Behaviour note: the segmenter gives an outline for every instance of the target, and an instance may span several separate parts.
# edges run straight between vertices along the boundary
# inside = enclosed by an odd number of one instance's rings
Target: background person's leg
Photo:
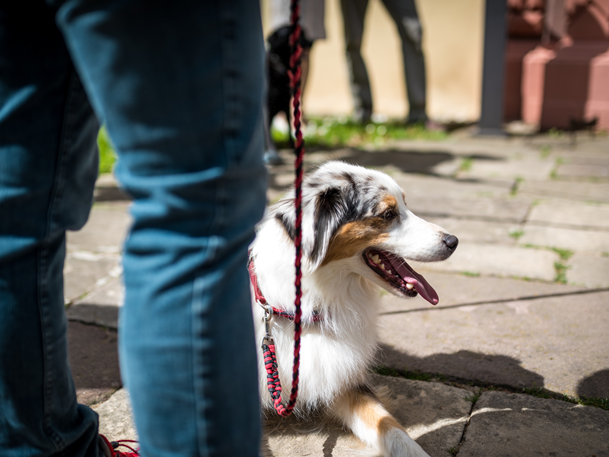
[[[422,29],[414,0],[382,0],[395,23],[402,42],[402,49],[406,90],[409,104],[409,111],[406,122],[427,122],[426,103],[426,77],[425,60],[422,48]]]
[[[81,228],[89,214],[98,164],[95,142],[98,126],[54,20],[55,12],[42,3],[6,2],[0,8],[0,456],[7,457],[67,455],[97,457],[97,415],[90,409],[77,403],[68,362],[63,290],[63,269],[65,253],[65,230]]]
[[[341,0],[341,4],[344,26],[344,30],[346,50],[346,57],[350,80],[350,84],[354,105],[354,120],[363,123],[369,123],[373,110],[373,103],[369,79],[365,63],[361,54],[362,39],[364,31],[364,21],[368,0]]]
[[[260,428],[256,354],[246,264],[248,246],[254,236],[254,226],[264,213],[266,173],[262,160],[263,142],[262,104],[264,51],[258,1],[208,1],[170,2],[150,0],[103,2],[79,0],[63,3],[57,19],[93,104],[104,120],[119,157],[116,176],[135,199],[132,208],[134,224],[125,246],[124,262],[126,302],[121,315],[120,332],[121,369],[130,393],[143,456],[258,456]]]

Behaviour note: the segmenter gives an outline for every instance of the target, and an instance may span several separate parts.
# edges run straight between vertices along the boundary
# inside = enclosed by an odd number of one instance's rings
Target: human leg
[[[369,122],[373,111],[373,103],[369,79],[364,60],[361,55],[361,48],[365,15],[368,0],[341,0],[341,6],[343,18],[346,49],[346,56],[354,105],[354,117],[356,121],[364,123]]]
[[[121,369],[130,393],[143,456],[257,455],[260,432],[256,358],[246,265],[247,249],[264,208],[266,171],[262,162],[263,138],[262,109],[263,43],[257,2],[168,2],[141,0],[111,3],[111,9],[83,1],[67,1],[59,8],[58,21],[94,106],[104,121],[119,156],[116,174],[123,187],[135,198],[131,211],[135,221],[125,246],[124,264],[126,297],[120,324]]]
[[[425,60],[422,48],[422,29],[414,0],[383,0],[384,4],[395,23],[402,42],[402,48],[405,82],[409,107],[407,122],[427,122],[426,103],[426,77]]]
[[[97,456],[97,414],[90,409],[78,404],[68,362],[63,290],[63,268],[65,253],[65,230],[81,228],[87,219],[93,198],[93,187],[97,173],[97,151],[95,145],[98,125],[54,21],[54,10],[41,3],[14,2],[0,7],[0,451],[2,457],[25,456]]]

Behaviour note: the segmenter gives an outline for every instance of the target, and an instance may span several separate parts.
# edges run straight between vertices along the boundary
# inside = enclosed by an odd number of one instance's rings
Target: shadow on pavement
[[[544,387],[544,378],[540,375],[523,368],[520,361],[511,357],[503,355],[492,355],[463,350],[449,354],[443,353],[435,354],[425,357],[418,357],[394,349],[386,345],[381,345],[378,354],[379,363],[383,366],[398,370],[402,370],[433,374],[437,373],[461,382],[472,382],[479,385],[493,385],[498,387],[503,386],[517,389],[522,388]]]
[[[131,201],[132,199],[129,195],[122,191],[120,188],[112,186],[105,186],[101,187],[96,187],[94,191],[94,201],[97,202],[122,201]]]
[[[460,156],[444,151],[407,151],[392,149],[383,150],[372,152],[356,149],[349,149],[350,154],[342,157],[341,160],[366,167],[377,167],[391,165],[406,173],[414,173],[436,175],[434,168],[442,163],[451,161],[458,157],[463,158],[474,159],[480,161],[502,161],[503,159],[491,156],[477,154]]]
[[[586,397],[594,397],[609,398],[609,369],[603,369],[584,379],[579,383],[576,391],[579,396]]]
[[[68,322],[68,349],[69,361],[77,393],[79,403],[90,405],[107,400],[116,390],[122,386],[119,367],[117,344],[117,335],[115,331],[77,322]]]

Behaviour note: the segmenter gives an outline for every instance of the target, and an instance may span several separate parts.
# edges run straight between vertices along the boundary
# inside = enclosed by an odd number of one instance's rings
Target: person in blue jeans
[[[4,457],[49,456],[92,457],[113,455],[98,439],[98,416],[89,408],[78,404],[68,362],[62,276],[66,246],[65,232],[83,227],[91,208],[98,165],[96,138],[100,121],[105,124],[119,157],[115,173],[122,186],[134,199],[131,209],[134,222],[124,248],[125,304],[120,315],[119,344],[122,375],[131,397],[142,456],[258,456],[260,428],[256,357],[247,269],[247,249],[265,206],[266,171],[262,161],[263,147],[262,101],[264,52],[258,1],[58,0],[20,0],[0,3],[0,455]]]

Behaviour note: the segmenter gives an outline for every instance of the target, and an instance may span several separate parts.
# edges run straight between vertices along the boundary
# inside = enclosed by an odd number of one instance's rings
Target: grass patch
[[[525,180],[521,177],[516,177],[514,182],[510,190],[510,196],[516,196],[520,187],[521,183]]]
[[[485,391],[499,391],[517,393],[529,395],[539,398],[559,400],[581,405],[598,407],[605,410],[609,410],[609,398],[580,396],[576,397],[563,394],[554,393],[543,388],[535,386],[521,389],[513,388],[507,386],[499,387],[492,385],[479,386],[474,386],[473,382],[455,381],[455,380],[448,382],[448,378],[438,373],[432,374],[406,370],[398,370],[393,368],[382,366],[376,366],[371,369],[372,372],[383,376],[400,377],[407,379],[422,381],[439,381],[455,387],[464,388],[470,390],[472,394],[464,398],[474,405]],[[478,389],[474,392],[472,388]]]
[[[555,271],[556,273],[554,281],[561,284],[566,284],[567,280],[566,275],[567,271],[570,267],[560,262],[555,262],[554,265]]]
[[[383,376],[400,377],[400,373],[396,370],[392,368],[381,366],[376,366],[371,368],[372,372]]]
[[[412,140],[442,140],[448,137],[446,132],[425,129],[424,123],[406,125],[395,121],[380,123],[375,122],[364,125],[355,122],[349,117],[341,116],[339,117],[310,118],[303,134],[307,147],[324,147],[358,146],[364,144],[371,144],[380,146],[391,140],[407,139]],[[272,137],[278,147],[286,147],[289,143],[289,133],[288,129],[280,130],[272,128]]]
[[[603,257],[609,257],[609,252],[602,252],[601,255]]]
[[[564,394],[555,394],[539,387],[535,386],[531,388],[523,388],[522,393],[540,398],[549,399],[554,399],[587,406],[594,406],[605,410],[609,410],[609,398],[593,397],[583,397],[585,396],[575,397]]]
[[[572,257],[573,253],[573,251],[565,249],[557,248],[550,248],[552,251],[556,252],[563,261],[567,261]]]
[[[465,157],[462,161],[459,167],[459,171],[461,172],[465,172],[470,171],[473,165],[473,158],[469,157]]]
[[[97,141],[99,153],[99,174],[110,173],[112,170],[117,158],[116,154],[114,150],[107,132],[104,126],[102,126],[99,131]]]
[[[545,159],[546,158],[549,156],[552,150],[551,146],[547,145],[542,145],[540,151],[541,157]]]
[[[479,277],[480,275],[480,273],[467,271],[465,271],[461,272],[462,275],[470,277]]]
[[[454,446],[452,447],[447,449],[447,451],[451,456],[455,456],[458,454],[459,450],[458,446]]]
[[[398,370],[393,368],[382,366],[375,366],[370,370],[374,373],[385,376],[398,377],[413,380],[430,382],[433,381],[438,381],[442,382],[446,381],[446,377],[438,373],[434,374],[405,370]]]
[[[515,230],[510,232],[509,231],[509,236],[513,238],[517,241],[518,239],[524,235],[524,231],[520,230]]]
[[[473,406],[474,405],[475,405],[477,401],[478,401],[482,394],[482,390],[480,389],[478,389],[478,391],[472,395],[470,396],[465,397],[466,400],[471,402]]]
[[[556,128],[552,128],[547,131],[548,138],[561,138],[565,136],[565,132],[562,130]]]
[[[517,393],[529,395],[539,398],[565,401],[570,403],[597,407],[605,410],[609,410],[609,398],[580,396],[576,397],[563,394],[558,394],[536,386],[518,389],[505,386],[503,387],[497,387],[493,385],[485,385],[487,386],[476,387],[477,390],[465,398],[474,405],[480,398],[483,393],[489,391],[499,391]],[[450,384],[455,387],[465,388],[471,391],[474,386],[473,382],[462,383],[465,381],[449,382],[447,378],[439,373],[433,374],[419,372],[406,370],[398,370],[393,368],[382,366],[376,366],[371,369],[372,372],[384,376],[399,377],[407,379],[422,381],[437,381]]]

